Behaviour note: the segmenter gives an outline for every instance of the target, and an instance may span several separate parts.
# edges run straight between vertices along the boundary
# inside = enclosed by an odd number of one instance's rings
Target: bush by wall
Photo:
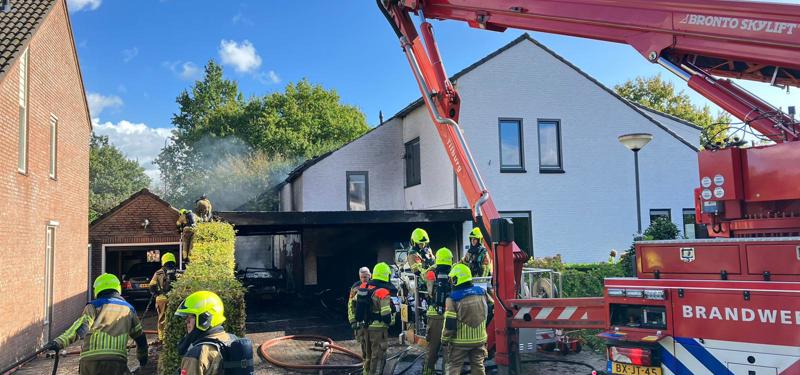
[[[165,339],[159,359],[159,374],[175,374],[180,365],[181,360],[176,351],[177,344],[185,334],[185,320],[174,316],[174,312],[188,295],[197,291],[206,290],[216,293],[223,300],[226,319],[224,324],[226,331],[240,336],[244,336],[245,320],[245,312],[244,289],[234,275],[234,248],[235,232],[231,224],[217,222],[201,223],[197,226],[193,240],[193,246],[186,272],[173,285],[172,289],[168,295],[167,320]]]
[[[564,264],[559,254],[553,257],[537,258],[529,260],[528,265],[532,267],[553,269],[562,273],[562,298],[581,297],[599,297],[603,295],[604,278],[625,276],[624,266],[623,262],[609,261],[611,262]],[[600,352],[605,350],[605,342],[596,336],[600,330],[581,330],[576,334],[585,342],[585,346],[595,351]]]

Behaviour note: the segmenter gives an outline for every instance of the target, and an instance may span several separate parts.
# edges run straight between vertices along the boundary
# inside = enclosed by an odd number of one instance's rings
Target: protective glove
[[[353,330],[357,330],[361,328],[360,325],[361,324],[357,322],[353,322],[351,323],[351,327]]]
[[[49,342],[44,346],[44,349],[48,350],[57,351],[61,350],[61,345],[58,343],[59,342],[54,340]]]

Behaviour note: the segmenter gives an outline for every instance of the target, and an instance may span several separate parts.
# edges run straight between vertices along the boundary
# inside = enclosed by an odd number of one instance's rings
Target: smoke
[[[269,268],[273,268],[273,250],[272,246],[273,240],[273,235],[266,235],[264,236],[237,236],[235,242],[235,256],[238,269],[244,269],[248,267]]]
[[[192,145],[190,153],[194,172],[188,176],[186,186],[177,187],[184,189],[191,208],[195,199],[204,194],[212,201],[214,211],[232,211],[244,206],[251,210],[272,210],[277,199],[277,192],[272,192],[273,188],[287,176],[291,163],[278,156],[270,156],[259,150],[255,150],[237,137],[220,138],[207,135]]]

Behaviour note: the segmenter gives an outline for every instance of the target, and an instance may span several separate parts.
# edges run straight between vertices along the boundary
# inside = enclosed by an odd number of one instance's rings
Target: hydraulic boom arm
[[[491,239],[492,223],[499,215],[480,176],[458,123],[461,100],[458,93],[447,77],[428,19],[465,21],[472,27],[495,31],[516,28],[629,44],[650,61],[663,66],[683,79],[694,89],[776,143],[800,141],[800,126],[792,118],[726,79],[718,79],[713,75],[767,82],[777,86],[800,86],[800,6],[724,0],[377,0],[379,6],[396,33],[418,83],[424,100],[444,145],[477,222],[483,225]],[[512,327],[527,326],[518,319],[512,325],[512,317],[518,315],[531,322],[530,311],[536,308],[536,302],[516,300],[516,286],[525,257],[513,241],[505,241],[498,236],[494,237],[495,281],[499,302],[495,304],[496,363],[501,367],[510,366],[516,343]],[[410,14],[420,17],[419,34]],[[597,301],[588,301],[587,305],[594,306]]]

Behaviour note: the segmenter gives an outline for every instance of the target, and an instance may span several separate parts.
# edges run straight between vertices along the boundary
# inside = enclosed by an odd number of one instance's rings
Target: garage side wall
[[[95,222],[90,228],[90,241],[92,249],[92,278],[97,277],[102,271],[102,245],[127,244],[166,243],[176,243],[180,241],[180,236],[177,231],[175,224],[179,215],[174,208],[170,207],[148,192],[137,196],[116,209],[110,215]],[[146,218],[150,222],[145,228],[142,224]]]

